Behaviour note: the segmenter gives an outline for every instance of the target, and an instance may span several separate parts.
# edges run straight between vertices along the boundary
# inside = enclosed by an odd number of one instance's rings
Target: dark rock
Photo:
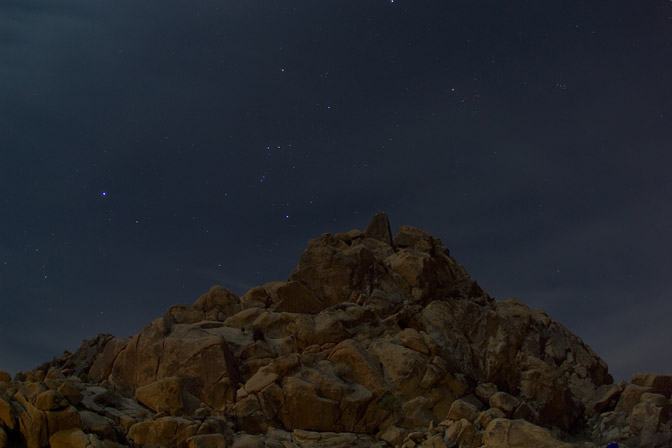
[[[386,213],[377,213],[365,229],[364,234],[368,237],[378,240],[390,246],[394,246],[392,235],[389,219]]]

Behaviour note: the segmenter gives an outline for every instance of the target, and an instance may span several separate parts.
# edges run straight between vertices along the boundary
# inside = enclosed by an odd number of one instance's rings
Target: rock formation
[[[671,445],[672,376],[636,373],[630,383],[614,384],[605,363],[579,338],[540,310],[532,310],[515,298],[499,301],[490,297],[450,255],[440,240],[416,228],[403,225],[393,237],[386,214],[377,214],[364,232],[356,230],[311,240],[289,279],[252,288],[241,297],[218,285],[190,305],[176,304],[130,339],[103,335],[87,341],[74,353],[67,353],[13,379],[0,371],[0,447],[163,447],[167,448],[256,447],[430,447],[434,448],[593,447],[659,447]]]

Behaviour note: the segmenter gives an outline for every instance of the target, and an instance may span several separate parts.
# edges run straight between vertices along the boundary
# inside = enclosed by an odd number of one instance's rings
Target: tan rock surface
[[[49,411],[53,410],[62,409],[68,406],[69,404],[68,400],[64,396],[58,392],[53,390],[48,390],[41,393],[36,397],[35,402],[35,406],[39,409],[45,411]]]
[[[224,321],[227,317],[232,316],[241,311],[240,298],[234,293],[225,287],[217,285],[212,287],[207,294],[202,295],[194,304],[193,308],[204,313],[206,319]]]
[[[649,373],[643,373],[639,372],[632,375],[631,384],[650,388],[651,392],[662,394],[668,398],[669,398],[672,393],[672,375],[664,375]]]
[[[15,428],[17,415],[15,410],[17,406],[14,401],[10,400],[9,397],[4,397],[0,394],[0,423],[1,423],[10,430],[12,430]]]
[[[572,448],[571,444],[562,442],[554,438],[549,431],[524,420],[509,420],[500,418],[490,422],[484,432],[483,439],[484,448]]]
[[[155,412],[163,411],[173,415],[184,410],[185,405],[183,385],[181,378],[173,376],[155,382],[135,389],[135,399]]]
[[[202,434],[189,437],[186,441],[188,444],[188,448],[226,448],[230,446],[227,442],[226,437],[221,434]]]
[[[89,439],[81,429],[74,428],[70,429],[62,430],[52,435],[49,439],[49,444],[51,448],[87,448],[89,445]]]

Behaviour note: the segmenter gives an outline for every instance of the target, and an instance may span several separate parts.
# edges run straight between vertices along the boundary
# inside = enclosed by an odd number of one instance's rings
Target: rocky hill
[[[393,237],[386,214],[377,214],[364,232],[356,230],[311,240],[289,279],[254,287],[241,297],[218,285],[189,305],[174,305],[132,338],[120,338],[102,334],[32,371],[11,376],[0,372],[0,447],[135,447],[198,448],[381,447],[474,448],[539,447],[672,447],[671,414],[672,375],[634,374],[631,383],[614,384],[606,365],[582,340],[540,310],[532,310],[516,299],[493,300],[450,255],[440,240],[418,229],[403,225]]]

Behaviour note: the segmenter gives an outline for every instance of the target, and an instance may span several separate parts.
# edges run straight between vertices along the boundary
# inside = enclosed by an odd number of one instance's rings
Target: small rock
[[[487,410],[480,412],[474,423],[476,428],[481,430],[486,428],[489,423],[496,418],[503,418],[507,415],[500,409],[496,408],[492,408]]]

